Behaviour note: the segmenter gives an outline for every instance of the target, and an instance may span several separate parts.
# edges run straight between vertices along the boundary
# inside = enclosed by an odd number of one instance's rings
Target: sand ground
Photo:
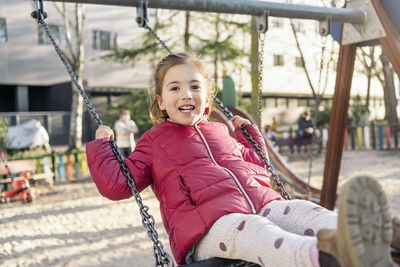
[[[84,178],[74,182],[62,183],[57,183],[50,189],[42,186],[37,188],[42,193],[33,203],[24,205],[17,201],[6,205],[0,205],[0,266],[64,266],[68,267],[113,266],[154,266],[154,260],[151,243],[142,225],[137,205],[134,199],[115,202],[101,197],[90,178]],[[400,151],[352,151],[344,153],[341,168],[339,185],[359,172],[377,177],[386,190],[391,206],[392,215],[400,217]],[[150,190],[145,190],[142,194],[143,201],[150,209],[150,213],[155,217],[156,225],[160,238],[168,252],[169,251],[168,240],[163,228],[158,208],[158,204]],[[288,158],[289,164],[294,171],[304,177],[308,176],[308,156],[299,155]],[[322,183],[322,178],[324,159],[324,154],[320,154],[313,162],[311,184],[320,187]]]

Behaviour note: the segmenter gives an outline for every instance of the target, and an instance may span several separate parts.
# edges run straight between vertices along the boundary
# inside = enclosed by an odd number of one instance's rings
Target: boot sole
[[[338,226],[340,245],[348,251],[352,263],[351,266],[357,267],[380,266],[378,267],[394,266],[390,254],[389,248],[392,237],[392,225],[390,212],[386,196],[380,184],[374,178],[367,176],[359,176],[352,179],[343,186],[338,201],[339,216],[338,217]]]

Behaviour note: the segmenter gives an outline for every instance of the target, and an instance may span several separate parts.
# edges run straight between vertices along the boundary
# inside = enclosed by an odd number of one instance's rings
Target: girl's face
[[[204,78],[192,64],[181,64],[171,67],[166,73],[163,82],[161,96],[157,95],[156,98],[160,109],[166,111],[170,119],[175,122],[184,125],[193,125],[203,116],[208,103],[208,93]]]

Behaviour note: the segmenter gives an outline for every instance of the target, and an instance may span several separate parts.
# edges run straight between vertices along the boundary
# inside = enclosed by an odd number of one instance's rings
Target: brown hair
[[[208,76],[205,70],[205,64],[200,60],[186,53],[172,53],[165,57],[157,64],[154,76],[155,86],[155,93],[154,100],[151,106],[150,111],[150,116],[152,120],[155,124],[161,123],[167,120],[169,117],[165,110],[160,110],[156,97],[157,95],[162,96],[162,88],[165,75],[169,69],[175,66],[183,64],[192,64],[204,78],[207,83],[208,79]],[[210,86],[206,85],[210,95],[211,93]]]

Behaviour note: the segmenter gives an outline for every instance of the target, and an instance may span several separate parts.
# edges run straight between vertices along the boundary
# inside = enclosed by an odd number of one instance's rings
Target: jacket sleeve
[[[241,152],[243,157],[245,161],[248,161],[256,164],[260,166],[265,167],[256,151],[240,129],[235,129],[234,134],[234,138],[239,142],[244,145]],[[250,134],[251,134],[253,138],[266,156],[268,159],[268,154],[266,150],[266,146],[265,145],[264,140],[256,125],[252,124],[250,125],[246,125],[245,127]]]
[[[86,146],[87,159],[90,172],[93,179],[101,195],[112,200],[119,200],[128,198],[132,196],[132,191],[127,182],[127,178],[122,171],[118,161],[113,152],[108,140],[106,139],[96,139],[96,140],[89,142]],[[138,143],[134,151],[125,161],[126,164],[135,182],[136,189],[140,192],[150,184],[151,184],[151,165],[152,161],[151,148],[151,140],[145,133]]]

